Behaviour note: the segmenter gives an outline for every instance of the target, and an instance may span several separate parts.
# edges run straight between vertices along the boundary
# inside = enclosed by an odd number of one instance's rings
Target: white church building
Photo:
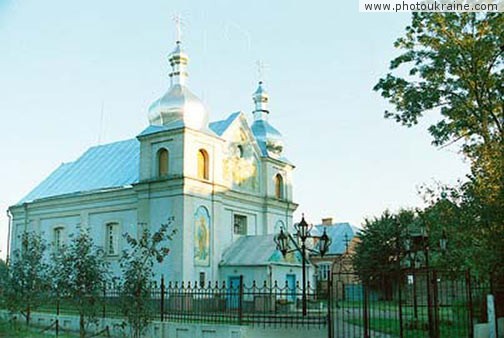
[[[268,95],[260,81],[254,96],[253,124],[249,125],[246,114],[237,111],[224,120],[209,123],[209,114],[203,103],[187,86],[187,72],[188,56],[177,41],[176,48],[169,56],[171,85],[165,94],[151,105],[148,111],[149,126],[132,139],[92,147],[74,161],[62,164],[18,203],[10,207],[10,252],[20,248],[19,237],[25,231],[37,231],[50,245],[50,250],[57,250],[70,240],[69,236],[77,231],[77,226],[89,230],[96,245],[103,248],[113,273],[119,277],[119,261],[122,251],[128,245],[121,234],[139,234],[140,227],[147,226],[154,232],[171,218],[177,232],[173,241],[167,243],[171,250],[166,259],[155,267],[157,277],[163,276],[168,281],[231,281],[242,274],[245,281],[275,281],[293,283],[301,280],[300,256],[288,255],[286,259],[276,250],[273,237],[281,228],[292,229],[292,215],[297,207],[292,195],[292,173],[294,166],[283,155],[282,135],[268,121]]]

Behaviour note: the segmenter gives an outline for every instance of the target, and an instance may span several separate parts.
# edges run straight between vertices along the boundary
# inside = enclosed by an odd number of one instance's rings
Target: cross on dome
[[[259,82],[263,82],[264,78],[264,74],[266,66],[262,60],[257,60],[256,62],[257,70],[257,74],[258,80]]]
[[[181,42],[182,34],[182,28],[183,22],[182,17],[180,13],[178,13],[173,16],[173,20],[175,24],[176,30],[176,42]]]

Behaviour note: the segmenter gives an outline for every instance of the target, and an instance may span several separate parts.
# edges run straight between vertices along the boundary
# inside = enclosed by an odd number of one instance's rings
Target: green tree
[[[360,240],[356,246],[353,258],[353,264],[356,271],[364,281],[373,281],[371,286],[380,290],[384,298],[389,300],[392,296],[394,283],[393,274],[401,268],[401,262],[404,256],[404,250],[403,245],[407,232],[408,227],[414,222],[415,215],[413,211],[407,210],[401,210],[396,216],[387,210],[380,217],[376,217],[372,219],[366,219],[363,229],[358,235]]]
[[[439,217],[455,216],[456,227],[450,234],[454,242],[466,239],[466,256],[472,258],[472,262],[461,261],[458,265],[471,265],[483,271],[504,273],[501,262],[504,258],[504,49],[504,17],[499,13],[414,13],[404,35],[395,41],[395,46],[403,52],[390,63],[391,72],[381,79],[374,88],[393,105],[396,111],[386,111],[385,116],[409,127],[417,124],[420,118],[428,113],[438,114],[439,120],[428,128],[435,146],[445,146],[456,142],[461,143],[462,152],[471,163],[471,170],[466,183],[454,188],[460,196],[452,208],[453,212]],[[438,205],[434,209],[429,209],[431,213],[440,211],[449,205]],[[451,219],[438,219],[437,222],[445,223]]]
[[[168,223],[161,225],[159,230],[152,234],[146,225],[138,225],[143,227],[140,238],[137,239],[127,233],[124,236],[131,249],[124,250],[121,259],[120,266],[122,271],[121,296],[122,310],[127,319],[130,326],[132,336],[136,338],[141,336],[145,329],[153,319],[155,314],[154,309],[154,303],[159,301],[151,298],[151,290],[153,282],[154,273],[153,269],[155,262],[161,263],[168,254],[170,250],[166,245],[168,240],[172,240],[175,230],[170,228],[174,218],[170,218]]]
[[[395,42],[395,46],[404,52],[391,61],[390,68],[393,72],[382,78],[374,88],[395,107],[396,112],[385,111],[385,117],[392,118],[406,126],[417,124],[419,118],[429,111],[440,110],[440,120],[429,128],[435,145],[442,145],[460,140],[464,140],[464,150],[469,157],[482,156],[476,152],[480,145],[502,144],[504,132],[503,126],[504,94],[503,80],[504,30],[504,16],[498,13],[479,14],[475,13],[413,13],[412,22],[406,29],[406,34]],[[397,73],[406,73],[404,78]]]
[[[79,314],[79,319],[80,337],[84,338],[86,331],[86,321],[93,321],[99,312],[99,305],[104,286],[108,278],[107,272],[108,266],[104,259],[104,251],[94,246],[93,242],[88,230],[79,227],[76,234],[71,235],[71,240],[68,246],[64,246],[58,251],[54,253],[53,258],[52,274],[53,278],[53,286],[58,295],[71,299]]]
[[[8,275],[5,281],[5,298],[7,307],[14,312],[20,311],[22,315],[26,318],[26,325],[30,323],[31,312],[41,305],[47,298],[47,293],[49,288],[48,277],[48,266],[44,260],[44,254],[46,249],[46,245],[39,234],[32,232],[25,232],[20,236],[21,248],[14,251],[8,269]]]
[[[0,260],[0,308],[4,308],[5,306],[5,291],[7,286],[8,278],[8,267],[5,261],[1,259]]]

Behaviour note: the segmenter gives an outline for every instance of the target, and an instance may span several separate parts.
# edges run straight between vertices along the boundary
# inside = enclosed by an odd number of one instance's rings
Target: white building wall
[[[128,210],[105,212],[89,212],[88,217],[88,222],[91,237],[93,238],[95,245],[105,249],[107,247],[106,230],[106,225],[110,223],[117,223],[118,227],[117,232],[116,231],[119,251],[114,255],[110,255],[106,254],[105,259],[110,265],[110,271],[112,276],[116,277],[120,276],[119,260],[121,256],[122,252],[121,248],[127,248],[127,243],[123,236],[126,233],[135,236],[137,232],[137,209],[130,209]]]
[[[244,155],[257,161],[258,184],[240,185],[230,179],[229,170],[226,178],[224,172],[227,156],[237,156],[230,150],[237,144],[214,135],[187,129],[179,129],[140,137],[140,182],[133,187],[111,192],[100,192],[49,199],[28,204],[26,216],[23,206],[12,207],[13,219],[12,251],[17,247],[16,238],[25,228],[39,230],[50,244],[53,240],[53,229],[57,226],[63,226],[65,237],[76,231],[78,225],[91,228],[91,234],[97,246],[105,246],[105,225],[109,222],[118,222],[120,234],[127,232],[138,236],[141,232],[140,223],[149,225],[152,233],[158,230],[159,226],[173,217],[173,228],[177,231],[173,240],[167,244],[171,251],[163,263],[155,265],[156,281],[162,276],[167,280],[199,280],[200,272],[204,272],[206,281],[220,279],[219,265],[223,252],[242,235],[234,234],[234,214],[247,215],[247,235],[259,235],[275,233],[279,223],[289,227],[292,223],[292,213],[297,205],[287,202],[292,199],[291,176],[292,167],[282,162],[261,157],[255,143],[248,144]],[[195,266],[194,261],[194,215],[199,206],[205,206],[210,213],[210,266]],[[209,158],[209,180],[197,178],[197,154],[199,149],[205,149]],[[158,177],[157,151],[165,147],[169,153],[169,171],[167,177]],[[283,175],[285,187],[285,198],[280,200],[275,197],[274,176],[279,172]],[[250,135],[249,126],[238,124],[234,128],[236,133]],[[119,273],[117,257],[108,257],[114,275]],[[119,243],[120,250],[128,247],[121,236]],[[263,279],[263,275],[254,274],[254,278]],[[240,139],[238,143],[248,141]],[[240,170],[232,166],[231,170]]]

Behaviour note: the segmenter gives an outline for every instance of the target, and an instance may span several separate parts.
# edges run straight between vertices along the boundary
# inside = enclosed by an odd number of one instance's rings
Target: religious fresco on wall
[[[205,207],[201,206],[196,210],[195,216],[194,231],[194,264],[197,266],[210,266],[210,229],[211,221],[210,216],[208,211]]]
[[[232,136],[230,147],[228,149],[228,153],[224,160],[223,166],[225,179],[232,182],[236,186],[248,190],[253,191],[257,190],[259,185],[258,176],[258,161],[244,131],[240,129]]]

